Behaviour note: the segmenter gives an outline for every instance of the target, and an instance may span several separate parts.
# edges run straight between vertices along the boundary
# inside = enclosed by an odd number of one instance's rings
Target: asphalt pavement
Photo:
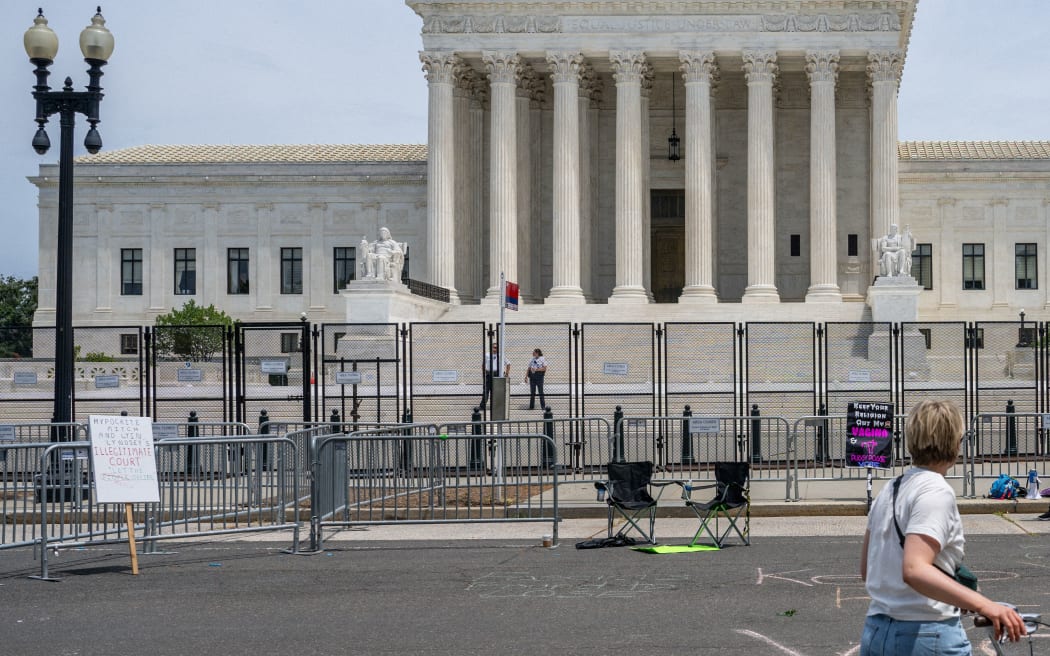
[[[0,551],[0,653],[7,655],[253,654],[423,654],[427,655],[552,654],[607,655],[612,653],[699,654],[855,655],[867,602],[856,566],[865,517],[819,517],[752,517],[752,546],[733,544],[718,551],[653,556],[626,548],[575,550],[573,542],[604,534],[606,521],[596,517],[561,522],[558,547],[540,546],[550,524],[403,526],[362,527],[328,532],[322,551],[312,555],[289,555],[290,534],[272,534],[189,542],[161,542],[164,554],[140,556],[141,574],[131,576],[126,544],[64,549],[50,558],[51,573],[62,580],[54,584],[27,578],[39,569],[30,549]],[[1032,610],[1050,607],[1050,524],[1027,513],[966,515],[967,559],[988,594]],[[685,543],[695,527],[695,520],[659,519],[656,534],[663,543]],[[1050,649],[1049,633],[1036,636],[1036,653]],[[982,653],[983,634],[974,630],[976,653]]]

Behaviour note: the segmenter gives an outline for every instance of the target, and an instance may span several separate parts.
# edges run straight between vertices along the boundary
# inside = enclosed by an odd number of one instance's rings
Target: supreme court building
[[[78,158],[76,170],[74,318],[78,326],[145,322],[191,299],[249,321],[297,319],[305,311],[314,322],[355,320],[354,296],[344,290],[360,272],[359,244],[385,227],[408,248],[407,276],[448,290],[449,302],[420,308],[419,319],[457,321],[495,318],[500,273],[521,286],[524,320],[870,320],[866,294],[879,270],[871,242],[897,224],[915,235],[912,274],[923,288],[918,305],[922,320],[1014,318],[1021,307],[1033,318],[1045,317],[1050,186],[1050,144],[1043,142],[897,142],[897,97],[917,0],[724,1],[720,0],[406,0],[422,20],[422,66],[429,90],[429,137],[426,146],[143,146]],[[33,181],[40,189],[40,303],[36,324],[54,324],[57,165],[44,165]]]

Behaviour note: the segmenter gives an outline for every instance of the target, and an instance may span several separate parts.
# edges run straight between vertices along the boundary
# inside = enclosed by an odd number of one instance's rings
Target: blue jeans
[[[971,646],[959,618],[937,621],[908,621],[896,620],[888,616],[880,614],[866,617],[859,656],[895,656],[918,655],[941,656],[968,656],[972,655]]]

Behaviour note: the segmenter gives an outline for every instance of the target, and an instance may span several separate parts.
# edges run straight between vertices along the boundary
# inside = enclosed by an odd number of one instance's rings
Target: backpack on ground
[[[1020,494],[1022,489],[1018,480],[1006,474],[1000,474],[998,478],[992,482],[989,494],[989,498],[1008,500],[1016,499]]]

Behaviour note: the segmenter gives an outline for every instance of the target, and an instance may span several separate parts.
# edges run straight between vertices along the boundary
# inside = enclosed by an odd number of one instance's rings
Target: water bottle
[[[604,485],[596,484],[595,486],[597,490],[597,501],[602,503],[605,499],[606,493],[606,488]]]
[[[1028,473],[1027,490],[1026,499],[1039,499],[1040,495],[1039,487],[1040,485],[1039,476],[1037,470],[1032,469]]]
[[[681,497],[683,500],[687,500],[691,499],[691,495],[693,488],[693,483],[691,478],[683,484]]]

